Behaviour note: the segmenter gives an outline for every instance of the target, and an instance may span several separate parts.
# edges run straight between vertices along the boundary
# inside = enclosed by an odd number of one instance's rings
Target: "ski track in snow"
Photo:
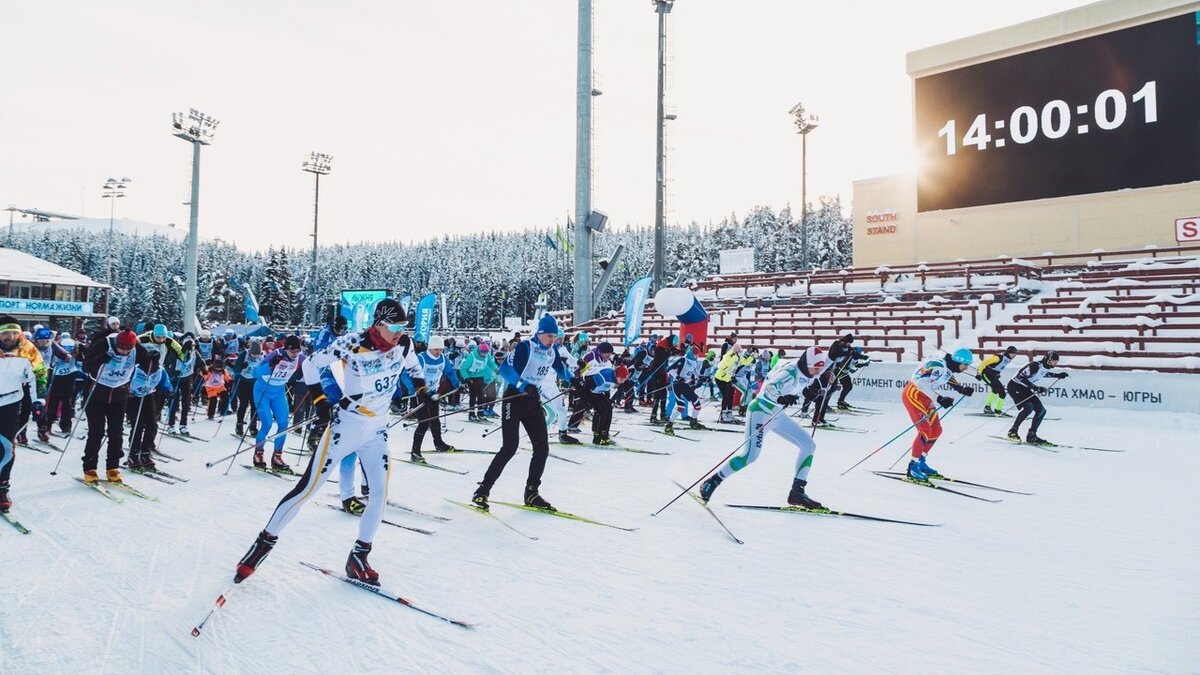
[[[382,525],[371,557],[386,587],[433,611],[479,624],[464,631],[299,566],[306,559],[340,571],[358,530],[355,518],[308,504],[255,575],[234,590],[197,640],[189,632],[229,583],[235,565],[291,484],[269,476],[202,466],[237,446],[234,440],[190,444],[167,438],[163,450],[186,459],[162,467],[192,481],[171,486],[130,474],[129,483],[162,499],[156,504],[126,494],[119,505],[77,485],[78,458],[65,457],[58,478],[47,475],[57,457],[19,449],[13,482],[14,516],[34,531],[28,537],[0,528],[0,552],[12,573],[0,590],[0,673],[248,673],[875,672],[1036,672],[1059,673],[1193,672],[1200,658],[1200,510],[1194,497],[1200,417],[1054,407],[1040,434],[1063,443],[1122,448],[1121,454],[1063,448],[1059,454],[988,438],[1004,431],[1007,421],[950,415],[929,462],[952,477],[1037,493],[1029,497],[950,486],[1003,501],[995,505],[876,477],[912,440],[907,434],[845,477],[838,474],[909,423],[899,404],[871,403],[889,412],[853,420],[869,435],[819,431],[809,493],[829,506],[867,514],[943,524],[928,528],[725,508],[724,503],[782,504],[789,486],[795,451],[772,436],[758,462],[726,481],[715,494],[713,509],[746,544],[738,547],[686,496],[654,518],[648,516],[677,493],[671,479],[689,484],[741,442],[741,435],[691,431],[698,443],[656,436],[640,446],[674,454],[657,456],[553,446],[552,452],[586,460],[585,466],[549,461],[542,493],[563,510],[640,530],[629,533],[496,505],[495,514],[541,540],[529,541],[442,499],[468,500],[491,456],[437,456],[444,466],[471,470],[467,477],[397,464],[392,470],[390,498],[454,519],[441,523],[386,508],[386,518],[437,531],[430,537]],[[530,455],[518,452],[492,493],[494,500],[519,501]],[[482,427],[464,432],[462,446],[498,449],[499,435],[480,440]],[[391,433],[394,456],[407,454],[411,434]],[[207,438],[216,423],[198,420],[195,433]]]

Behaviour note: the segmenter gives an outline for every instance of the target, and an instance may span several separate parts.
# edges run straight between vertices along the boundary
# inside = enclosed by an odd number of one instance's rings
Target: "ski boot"
[[[482,421],[480,416],[476,415],[474,412],[470,412],[467,419],[471,422],[475,422]]]
[[[419,464],[427,464],[427,461],[424,457],[420,450],[414,449],[410,454],[410,459],[412,463]]]
[[[361,493],[361,501],[366,502],[369,500],[369,496],[370,490],[368,485],[364,483],[361,487],[360,491]]]
[[[917,462],[919,470],[929,478],[933,478],[944,477],[937,470],[927,464],[924,454],[922,455]]]
[[[991,406],[985,405],[982,415],[990,417],[996,416],[996,413]]]
[[[488,418],[498,418],[499,416],[493,409],[489,408],[485,408],[482,412],[482,416]]]
[[[556,509],[538,493],[537,487],[533,486],[526,486],[524,496],[524,504],[529,507],[550,511],[556,511]]]
[[[910,460],[907,469],[906,476],[913,481],[921,483],[929,483],[929,476],[923,472],[918,461],[916,460]]]
[[[108,468],[106,471],[106,478],[107,482],[115,484],[123,484],[122,476],[119,468]]]
[[[237,422],[235,425],[235,434],[240,437],[245,435],[245,426],[243,422]],[[174,432],[174,428],[169,426],[167,433],[172,435]]]
[[[258,566],[274,547],[278,540],[278,536],[268,534],[264,529],[259,534],[251,548],[237,565],[235,572],[234,583],[240,583],[253,574]]]
[[[667,421],[654,416],[651,416],[649,423],[652,426],[663,426]]]
[[[50,443],[50,434],[48,428],[44,429],[39,427],[37,431],[37,437],[40,442],[45,443]]]
[[[732,410],[720,410],[719,423],[733,424]]]
[[[165,430],[165,435],[177,435],[177,430],[175,425],[168,425]],[[239,435],[241,435],[240,432],[239,430]]]
[[[567,433],[576,434],[582,433],[580,427],[577,425],[569,425],[567,428]]]
[[[671,436],[676,436],[673,423],[669,420],[667,420],[664,425],[662,432],[664,435]]]
[[[790,506],[800,507],[805,509],[812,510],[823,509],[823,505],[807,495],[805,489],[807,484],[805,480],[798,479],[794,479],[787,501]]]
[[[276,473],[291,475],[295,475],[293,469],[283,460],[282,451],[277,451],[273,453],[271,463],[270,470]]]
[[[993,415],[997,417],[1012,417],[1014,416],[1004,411],[1001,409],[997,408],[993,410]]]
[[[7,513],[12,506],[12,502],[9,496],[9,491],[10,483],[7,481],[0,481],[0,512]]]
[[[131,451],[129,456],[125,463],[125,466],[130,469],[136,471],[141,468],[139,452]]]
[[[372,549],[372,545],[357,539],[355,545],[350,554],[346,563],[345,570],[348,577],[355,580],[374,586],[379,586],[379,575],[370,565],[367,558]]]
[[[365,511],[366,505],[365,503],[356,497],[352,496],[351,497],[343,500],[342,501],[343,510],[354,515],[360,515]]]
[[[1007,438],[1012,441],[1021,442],[1021,438],[1018,429],[1012,427],[1007,434]]]
[[[28,446],[29,444],[26,431],[25,429],[21,429],[21,430],[17,435],[16,440],[19,445]]]
[[[1042,446],[1054,446],[1054,444],[1038,436],[1034,432],[1030,431],[1026,437],[1025,442],[1030,444]]]
[[[435,445],[435,451],[439,452],[448,453],[457,452],[457,448],[449,444],[444,443],[440,445]]]
[[[623,407],[622,412],[630,414],[635,414],[639,412],[632,404],[633,403],[628,403]]]
[[[91,470],[84,470],[83,475],[84,473],[83,479],[84,483],[88,485],[92,485],[98,483],[99,479],[97,470],[93,469]]]
[[[580,444],[580,441],[574,437],[564,431],[558,433],[558,439],[560,443],[572,445],[576,444]]]
[[[839,401],[836,405],[835,408],[840,411],[848,411],[854,409],[851,405],[843,401]]]
[[[267,467],[264,457],[264,450],[261,448],[256,448],[253,455],[253,467],[257,469],[261,469],[265,470]]]
[[[695,418],[691,418],[689,421],[689,428],[693,430],[709,430],[709,428],[701,423]]]
[[[723,481],[723,480],[718,473],[713,473],[701,486],[699,496],[706,504],[711,498],[716,489]]]
[[[142,451],[140,459],[141,468],[146,471],[153,472],[156,470],[156,465],[152,458],[153,449]]]
[[[593,437],[592,444],[598,446],[612,446],[616,444],[606,435],[604,434],[594,434]]]
[[[472,505],[477,508],[484,511],[489,511],[489,506],[488,499],[490,490],[481,483],[480,483],[471,500]]]

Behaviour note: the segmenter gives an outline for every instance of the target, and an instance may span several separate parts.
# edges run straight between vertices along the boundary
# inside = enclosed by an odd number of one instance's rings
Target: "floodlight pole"
[[[332,156],[321,153],[312,152],[309,159],[302,166],[302,170],[314,174],[314,213],[313,222],[311,263],[309,275],[309,287],[311,314],[310,325],[316,325],[319,321],[319,306],[317,298],[317,253],[319,210],[319,183],[321,175],[326,175],[330,172]]]
[[[654,257],[652,271],[652,291],[662,290],[665,264],[665,226],[664,199],[665,183],[664,130],[665,121],[664,108],[664,86],[666,29],[665,16],[672,10],[673,0],[654,0],[655,10],[658,15],[657,54],[657,80],[656,157],[655,215],[654,236]]]
[[[802,210],[801,225],[802,247],[802,269],[808,270],[809,266],[808,226],[807,177],[807,134],[819,126],[819,117],[813,114],[806,114],[803,103],[798,103],[788,111],[793,117],[797,132],[802,136]]]
[[[211,143],[212,135],[218,122],[192,108],[187,116],[182,113],[176,113],[173,117],[174,136],[192,144],[193,150],[189,224],[185,262],[186,276],[182,324],[186,332],[198,332],[197,316],[198,218],[200,163],[200,147]]]
[[[591,212],[591,120],[593,89],[592,82],[592,0],[578,0],[576,150],[575,218],[573,235],[575,240],[574,261],[573,315],[572,324],[578,325],[592,319],[592,274],[591,235],[588,226],[588,219]]]

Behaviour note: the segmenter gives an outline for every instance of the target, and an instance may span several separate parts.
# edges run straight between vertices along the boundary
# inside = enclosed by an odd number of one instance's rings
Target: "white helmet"
[[[427,343],[427,349],[444,349],[445,343],[445,339],[441,336],[435,335],[431,335]]]

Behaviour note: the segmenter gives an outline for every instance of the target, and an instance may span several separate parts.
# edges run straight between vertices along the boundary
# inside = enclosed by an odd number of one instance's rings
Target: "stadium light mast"
[[[802,103],[797,103],[788,111],[792,117],[798,134],[802,136],[802,220],[801,224],[802,246],[802,268],[806,270],[809,268],[808,227],[807,176],[807,159],[806,143],[808,133],[815,129],[819,126],[819,119],[817,115],[806,112]]]
[[[186,280],[182,323],[184,330],[194,333],[198,330],[196,308],[197,300],[198,231],[199,178],[200,174],[200,147],[211,144],[219,120],[191,108],[188,113],[173,113],[172,117],[173,135],[192,144],[193,150],[189,225],[185,263]]]
[[[102,199],[110,199],[110,229],[108,242],[109,246],[107,282],[111,287],[113,283],[113,273],[114,229],[115,207],[116,200],[125,196],[125,191],[131,179],[127,177],[121,178],[120,180],[110,177],[105,182],[102,188]]]
[[[665,186],[664,125],[667,117],[664,113],[664,84],[666,28],[666,14],[671,12],[674,0],[652,0],[658,17],[657,48],[657,89],[656,144],[656,171],[654,245],[654,258],[652,272],[652,288],[654,292],[662,289],[665,263],[665,220],[664,197]]]
[[[314,215],[313,222],[311,263],[309,277],[309,290],[311,302],[311,325],[316,325],[318,321],[317,280],[317,249],[319,202],[319,189],[320,177],[331,172],[332,156],[314,151],[302,165],[302,171],[314,174]]]

